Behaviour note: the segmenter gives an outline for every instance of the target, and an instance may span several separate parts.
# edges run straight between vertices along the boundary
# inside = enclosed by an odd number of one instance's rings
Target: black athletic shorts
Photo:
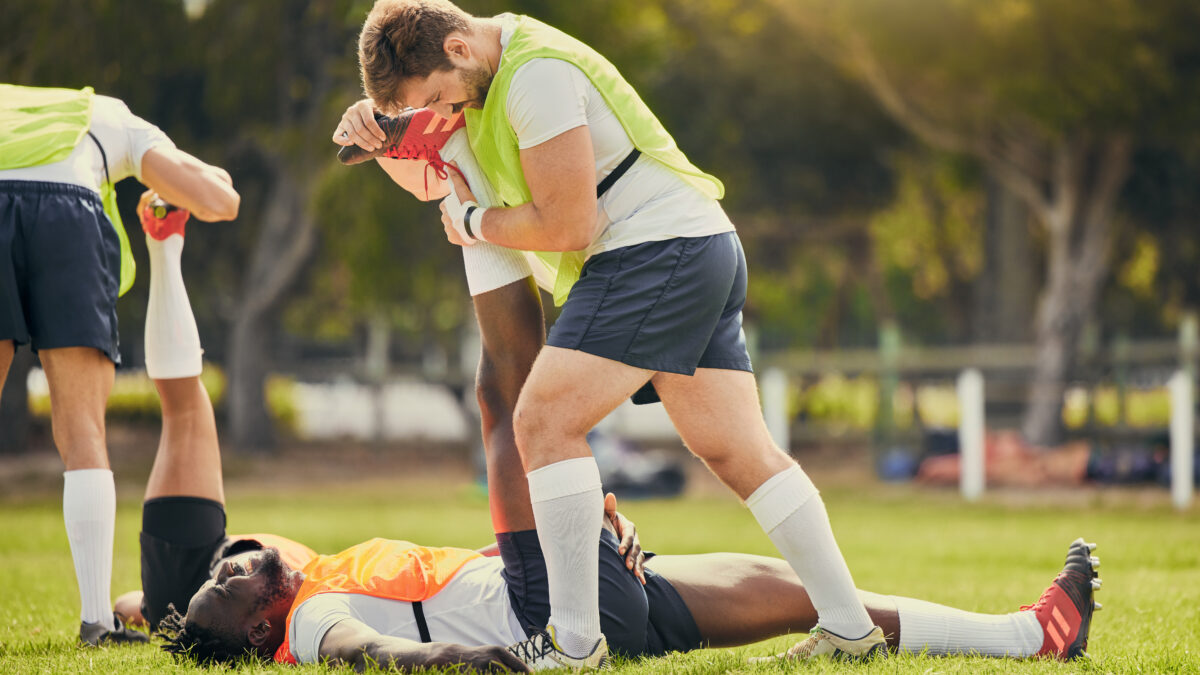
[[[548,345],[585,352],[647,370],[693,375],[697,367],[752,371],[742,326],[742,309],[746,298],[747,270],[743,249],[735,231],[705,237],[677,238],[623,247],[592,256],[585,265],[547,339]],[[634,403],[650,403],[660,400],[649,385],[635,395]]]
[[[94,347],[115,363],[119,364],[116,304],[119,290],[121,259],[119,237],[105,214],[98,194],[83,187],[64,183],[8,180],[0,182],[0,340],[13,340],[18,344],[30,343],[34,350],[70,347]]]
[[[646,569],[647,583],[645,588],[625,566],[623,556],[618,553],[619,542],[611,532],[604,530],[599,541],[599,589],[601,628],[613,653],[632,657],[655,656],[671,651],[687,651],[701,646],[701,636],[692,616],[674,588],[661,576]],[[515,613],[530,635],[543,629],[549,621],[550,610],[546,568],[536,530],[496,534],[511,604]]]
[[[142,613],[153,628],[164,617],[171,603],[179,613],[186,613],[191,597],[210,577],[214,561],[237,552],[229,550],[235,545],[251,544],[248,550],[255,548],[253,541],[231,540],[226,536],[226,518],[224,508],[219,502],[197,497],[163,497],[144,501],[142,530],[140,536],[142,588],[143,592]]]

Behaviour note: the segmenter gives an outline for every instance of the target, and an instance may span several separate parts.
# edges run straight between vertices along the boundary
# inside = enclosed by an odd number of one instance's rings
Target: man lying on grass
[[[398,667],[461,664],[478,669],[525,667],[498,645],[517,643],[527,627],[544,625],[550,610],[545,571],[523,475],[490,473],[492,518],[496,525],[498,557],[461,549],[423,547],[405,542],[374,539],[332,556],[318,556],[301,544],[269,535],[227,536],[220,457],[211,403],[197,375],[154,380],[163,404],[163,434],[146,492],[141,536],[143,597],[122,596],[117,609],[129,619],[140,613],[168,639],[166,650],[202,661],[229,661],[248,656],[293,663],[331,661],[361,665],[371,661]],[[601,607],[605,633],[614,652],[635,656],[750,643],[783,633],[808,631],[816,624],[816,613],[797,577],[782,559],[733,553],[643,556],[630,523],[615,513],[615,500],[609,500],[610,519],[598,545]],[[1089,546],[1080,539],[1071,545],[1065,568],[1035,604],[1021,611],[1002,615],[975,614],[913,599],[862,593],[872,619],[885,629],[892,651],[1024,657],[1043,654],[1069,659],[1085,650],[1098,582]],[[489,465],[516,448],[489,439]],[[164,345],[146,354],[167,355],[199,347]],[[191,316],[179,278],[174,308]],[[160,307],[147,311],[148,329],[164,318]],[[148,330],[148,335],[168,336],[179,332]]]

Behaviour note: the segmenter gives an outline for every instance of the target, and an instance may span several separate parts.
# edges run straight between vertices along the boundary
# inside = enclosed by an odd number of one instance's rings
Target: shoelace
[[[447,168],[453,169],[466,181],[465,175],[456,167],[445,162],[441,157],[437,147],[426,145],[416,146],[411,154],[401,152],[402,144],[398,144],[383,153],[384,157],[396,159],[415,159],[424,160],[428,163],[427,168],[431,168],[436,176],[441,180],[447,180],[449,176]],[[429,194],[428,183],[428,170],[424,175],[424,188],[427,199]]]
[[[529,639],[512,645],[508,649],[512,654],[526,663],[533,663],[547,654],[556,651],[548,635],[544,632],[535,635]]]
[[[802,642],[795,645],[784,654],[785,658],[790,659],[795,659],[802,656],[806,657],[812,654],[820,640],[825,639],[829,639],[827,633],[818,626],[813,628],[810,632],[809,638]]]
[[[1020,610],[1023,611],[1033,610],[1035,612],[1039,610],[1048,602],[1051,595],[1056,590],[1061,590],[1057,583],[1057,577],[1054,584],[1053,583],[1044,591],[1036,602],[1030,605],[1024,605],[1020,606]]]

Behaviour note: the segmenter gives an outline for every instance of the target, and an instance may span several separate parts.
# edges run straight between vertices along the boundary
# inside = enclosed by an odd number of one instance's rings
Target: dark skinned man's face
[[[200,588],[190,601],[187,616],[187,623],[200,626],[241,640],[251,633],[252,628],[264,620],[279,624],[280,629],[303,578],[301,574],[288,568],[275,548],[266,548],[261,550],[248,552],[223,560],[214,577]]]

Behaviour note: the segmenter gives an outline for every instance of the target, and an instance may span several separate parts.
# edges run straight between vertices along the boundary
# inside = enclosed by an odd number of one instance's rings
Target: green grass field
[[[1078,535],[1098,542],[1104,586],[1098,597],[1105,607],[1095,618],[1090,643],[1091,661],[1068,662],[905,657],[865,665],[819,664],[790,667],[807,672],[846,671],[915,673],[948,672],[1108,672],[1119,673],[1200,672],[1200,521],[1196,510],[1182,515],[1169,509],[1165,492],[1090,492],[1030,500],[1018,495],[991,496],[981,505],[963,505],[954,494],[871,483],[857,488],[845,484],[824,490],[839,541],[860,587],[878,592],[912,596],[983,612],[1007,612],[1034,601],[1061,566],[1068,542]],[[0,505],[0,673],[190,671],[155,649],[131,647],[94,650],[76,648],[78,598],[57,495],[23,496],[10,486]],[[431,544],[475,547],[491,541],[485,501],[471,485],[455,480],[354,483],[323,483],[317,475],[312,483],[251,489],[252,479],[232,488],[228,497],[229,531],[274,531],[308,543],[319,551],[334,551],[372,536],[387,536]],[[730,496],[704,489],[697,495],[676,501],[624,502],[621,509],[637,522],[646,548],[674,553],[732,550],[772,554],[772,547],[748,513]],[[744,665],[747,656],[768,654],[795,641],[787,637],[735,650],[708,650],[661,659],[617,663],[617,671],[706,673],[774,671],[775,667]],[[119,507],[113,594],[138,587],[139,494],[123,487]],[[279,671],[277,666],[243,666],[246,671]],[[301,673],[326,670],[306,666]]]

